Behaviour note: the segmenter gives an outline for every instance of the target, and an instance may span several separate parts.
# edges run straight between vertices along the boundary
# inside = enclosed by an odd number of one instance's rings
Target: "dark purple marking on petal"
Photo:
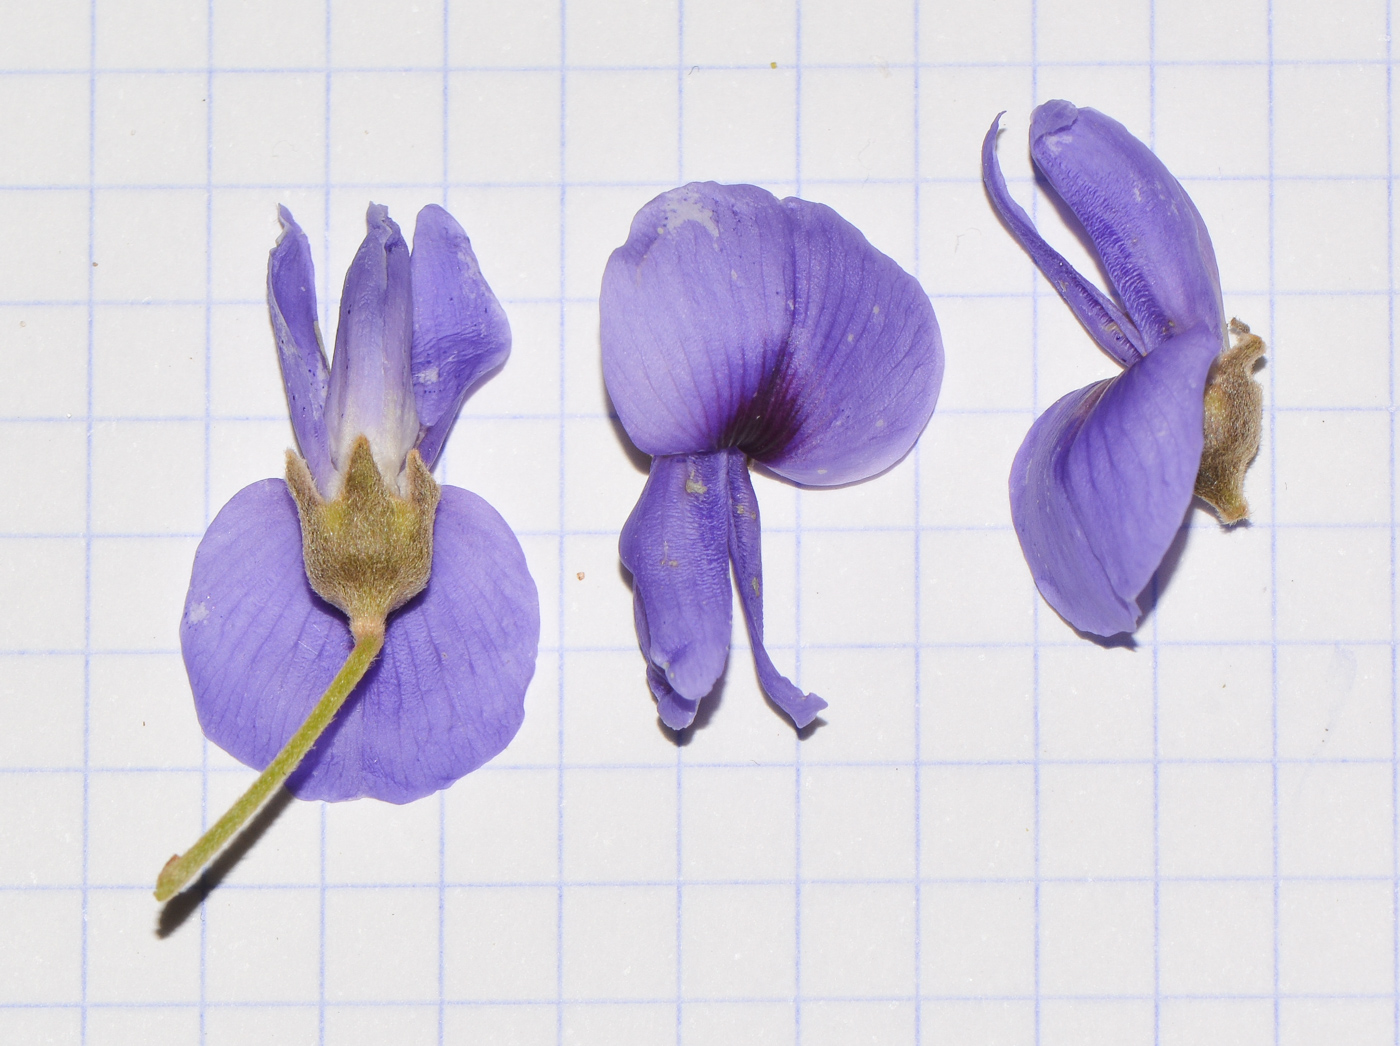
[[[333,724],[287,784],[300,798],[338,800],[368,796],[402,804],[444,787],[499,753],[516,733],[523,715],[523,698],[534,668],[540,626],[537,595],[517,540],[499,515],[483,500],[459,488],[443,487],[436,519],[433,570],[428,589],[390,617],[383,652]],[[313,594],[304,575],[297,510],[282,480],[265,480],[242,489],[218,514],[198,549],[181,627],[182,648],[202,727],[213,742],[253,768],[264,768],[304,719],[350,652],[352,642],[344,616]]]
[[[1126,366],[1143,357],[1146,351],[1140,333],[1115,304],[1041,237],[1026,213],[1009,193],[996,156],[996,143],[1001,115],[999,113],[984,139],[982,153],[983,180],[991,202],[1010,230],[1096,342],[1122,365]]]
[[[463,400],[478,381],[507,360],[512,342],[507,316],[482,275],[465,231],[445,209],[431,204],[418,213],[411,258],[413,305],[412,381],[420,431],[418,450],[430,468],[434,464]]]
[[[313,262],[307,238],[286,207],[278,206],[282,232],[269,256],[267,287],[269,310],[294,433],[301,453],[318,485],[326,492],[333,471],[325,415],[329,374],[318,327]]]
[[[1193,202],[1164,164],[1120,123],[1091,108],[1078,108],[1064,100],[1053,100],[1038,107],[1032,114],[1030,136],[1032,157],[1049,182],[1082,223],[1101,258],[1119,298],[1142,338],[1141,351],[1150,352],[1167,340],[1202,325],[1220,331],[1219,351],[1225,347],[1225,324],[1218,271],[1209,235]]]
[[[726,454],[730,505],[729,522],[729,552],[746,619],[757,672],[764,691],[800,728],[806,727],[828,703],[815,694],[805,694],[775,668],[765,648],[763,636],[763,608],[760,517],[756,495],[751,483],[746,455],[732,451]]]
[[[678,729],[690,724],[699,701],[710,692],[726,665],[730,640],[733,600],[729,579],[728,522],[729,501],[724,453],[655,457],[643,493],[623,528],[619,544],[621,560],[634,577],[634,609],[642,651],[649,664],[664,673],[664,680],[685,703],[660,706],[667,725]]]
[[[326,410],[332,461],[338,470],[346,467],[357,436],[368,435],[379,470],[391,483],[398,478],[408,451],[415,445],[419,434],[412,380],[413,300],[408,246],[384,206],[370,205],[367,214],[367,235],[346,273],[329,384]]]
[[[1010,478],[1010,500],[1016,531],[1036,584],[1049,603],[1075,628],[1105,637],[1135,629],[1142,613],[1136,601],[1160,564],[1190,504],[1203,441],[1203,392],[1208,372],[1218,350],[1216,331],[1203,328],[1169,340],[1117,377],[1087,387],[1062,398],[1036,420],[1014,460]]]
[[[826,485],[861,479],[889,467],[909,450],[933,410],[943,370],[941,341],[931,305],[919,285],[828,207],[794,199],[780,201],[754,186],[692,183],[654,198],[635,217],[627,243],[612,254],[605,272],[600,303],[604,377],[622,423],[637,446],[652,455],[695,453],[736,447],[798,482]]]

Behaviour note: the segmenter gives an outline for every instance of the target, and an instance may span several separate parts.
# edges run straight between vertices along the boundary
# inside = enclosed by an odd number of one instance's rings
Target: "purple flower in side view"
[[[306,718],[356,645],[345,615],[314,592],[305,569],[298,500],[320,496],[335,512],[336,496],[348,487],[357,443],[367,438],[373,466],[391,492],[412,496],[408,468],[432,467],[467,392],[509,355],[510,335],[505,315],[482,276],[468,240],[458,223],[441,207],[427,206],[418,215],[412,253],[384,207],[369,207],[366,237],[346,275],[333,360],[328,369],[320,340],[311,254],[307,238],[284,208],[281,235],[268,263],[268,302],[296,439],[314,488],[295,499],[283,479],[267,479],[243,488],[218,514],[198,548],[181,626],[182,648],[201,724],[208,738],[252,768],[265,768]],[[480,497],[456,487],[442,487],[430,533],[431,571],[425,588],[380,622],[383,649],[324,734],[286,783],[304,799],[341,800],[367,796],[402,804],[441,789],[502,751],[523,721],[523,696],[534,669],[539,629],[538,597],[518,542],[504,520]]]
[[[1011,198],[996,159],[997,117],[983,142],[983,175],[990,199],[1008,227],[1099,345],[1125,368],[1121,374],[1064,396],[1036,419],[1014,460],[1010,481],[1012,515],[1020,543],[1040,592],[1073,627],[1105,637],[1135,629],[1142,613],[1138,603],[1178,530],[1194,493],[1209,501],[1227,524],[1248,514],[1239,485],[1259,443],[1261,393],[1250,374],[1264,344],[1236,320],[1230,326],[1237,343],[1228,350],[1219,276],[1209,234],[1189,196],[1156,156],[1119,123],[1094,110],[1052,100],[1033,111],[1030,134],[1032,160],[1089,233],[1118,297],[1116,302],[1088,281],[1040,237],[1023,209]]]
[[[725,668],[730,638],[732,563],[762,688],[801,728],[809,723],[827,703],[798,689],[774,667],[764,647],[759,512],[748,470],[750,457],[786,479],[813,486],[839,485],[870,477],[893,465],[912,447],[934,409],[943,369],[942,345],[931,304],[919,284],[830,208],[792,198],[781,201],[754,186],[695,183],[664,193],[638,211],[626,244],[612,254],[604,274],[600,305],[604,377],[618,416],[636,446],[653,457],[648,482],[620,537],[620,558],[633,575],[635,624],[661,720],[676,730],[688,725]]]

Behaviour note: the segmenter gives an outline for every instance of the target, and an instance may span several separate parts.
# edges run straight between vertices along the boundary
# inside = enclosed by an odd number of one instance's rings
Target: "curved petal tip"
[[[1032,113],[1030,127],[1031,141],[1066,130],[1075,123],[1079,115],[1079,108],[1064,99],[1054,99],[1046,102],[1036,108]]]

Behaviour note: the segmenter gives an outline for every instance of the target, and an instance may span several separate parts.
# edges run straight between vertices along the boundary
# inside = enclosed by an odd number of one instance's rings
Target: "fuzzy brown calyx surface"
[[[1233,318],[1229,325],[1233,343],[1213,363],[1205,393],[1204,442],[1194,493],[1213,507],[1223,524],[1232,524],[1247,518],[1249,511],[1242,489],[1245,473],[1257,453],[1261,438],[1263,402],[1262,389],[1252,376],[1255,363],[1265,354],[1265,343],[1243,322]]]
[[[322,497],[304,459],[288,451],[286,481],[300,514],[305,571],[315,593],[347,614],[356,639],[375,631],[382,633],[387,615],[427,587],[432,562],[434,517],[441,491],[416,449],[409,452],[406,464],[406,494],[402,495],[386,481],[375,464],[369,441],[363,434],[355,441],[341,491],[330,501]]]

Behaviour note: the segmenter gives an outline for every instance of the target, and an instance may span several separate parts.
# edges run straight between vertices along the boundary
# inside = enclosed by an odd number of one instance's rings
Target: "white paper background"
[[[905,0],[532,0],[432,2],[0,2],[0,649],[0,1042],[110,1044],[955,1044],[959,1046],[1363,1046],[1397,1042],[1393,106],[1389,7],[1371,0],[922,3]],[[242,485],[279,472],[290,433],[262,296],[278,201],[291,206],[312,240],[326,327],[371,198],[406,223],[423,203],[444,202],[465,225],[516,334],[511,363],[466,405],[439,471],[494,503],[520,535],[542,595],[543,643],[522,732],[504,755],[441,795],[407,806],[289,804],[207,900],[160,923],[153,875],[246,785],[251,774],[201,739],[177,650],[177,621],[194,548],[210,516]],[[760,699],[741,629],[719,704],[680,748],[656,725],[615,538],[645,479],[608,416],[598,362],[596,295],[603,263],[647,198],[694,178],[744,180],[831,204],[925,283],[944,329],[948,370],[938,410],[915,453],[878,481],[809,493],[761,478],[770,646],[778,665],[831,702],[824,725],[803,741]],[[1112,369],[992,215],[978,179],[978,143],[996,111],[1009,110],[999,152],[1018,199],[1033,200],[1024,129],[1033,104],[1056,96],[1104,109],[1152,144],[1193,195],[1215,238],[1227,307],[1267,339],[1265,445],[1247,481],[1254,525],[1225,533],[1197,509],[1134,650],[1079,640],[1036,596],[1010,528],[1004,484],[1012,454],[1037,411]],[[1083,267],[1093,264],[1041,194],[1034,209],[1046,233]]]

